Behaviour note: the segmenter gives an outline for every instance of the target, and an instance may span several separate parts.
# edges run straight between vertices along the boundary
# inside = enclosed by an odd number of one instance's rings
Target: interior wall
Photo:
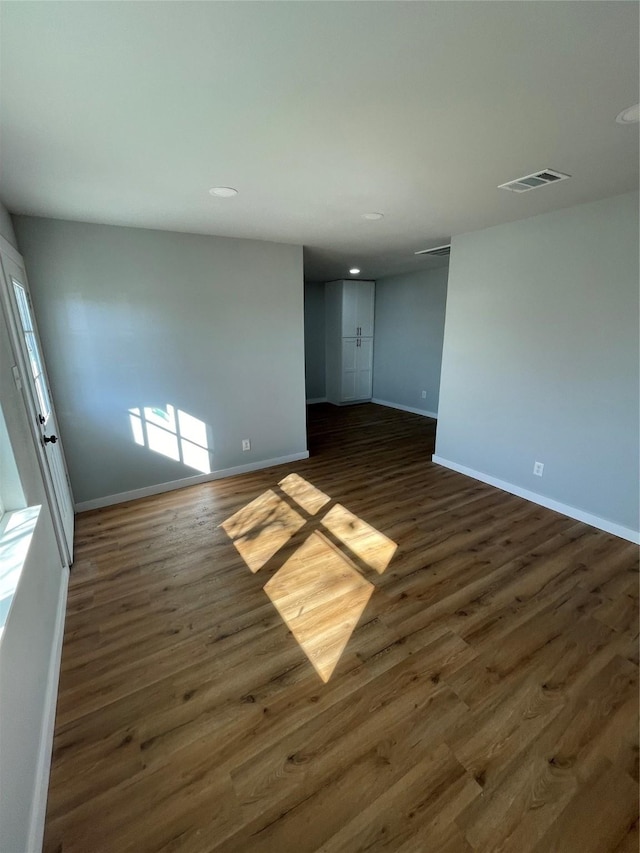
[[[323,400],[326,395],[325,372],[325,316],[324,283],[309,282],[305,284],[304,292],[305,296],[304,316],[305,320],[305,366],[306,396],[307,400]]]
[[[448,267],[439,268],[380,278],[376,283],[373,395],[374,399],[437,416],[439,404],[440,377],[447,289]],[[422,391],[426,391],[426,398],[422,398]]]
[[[440,457],[635,531],[638,527],[639,414],[638,245],[638,193],[631,193],[456,237],[452,241],[436,453]],[[544,462],[543,478],[532,475],[534,461]]]
[[[59,600],[68,569],[62,567],[41,474],[21,394],[17,389],[12,372],[14,361],[4,314],[0,308],[0,400],[13,460],[19,477],[22,496],[26,504],[42,506],[27,558],[0,641],[0,808],[1,848],[8,851],[23,851],[34,849],[29,842],[32,818],[38,821],[38,814],[33,815],[36,794],[45,782],[39,762],[47,721],[47,699],[56,686],[49,683],[57,662],[52,659],[56,633],[62,627],[57,621]],[[0,225],[1,234],[10,242],[13,232],[7,232],[5,219]],[[6,453],[8,447],[3,443],[1,452]]]
[[[199,475],[204,472],[135,443],[128,412],[132,408],[173,406],[203,424],[215,471],[306,453],[304,364],[302,247],[281,244],[16,216],[13,220],[25,261],[65,447],[75,500],[80,503]],[[251,451],[242,452],[242,439],[251,440]]]

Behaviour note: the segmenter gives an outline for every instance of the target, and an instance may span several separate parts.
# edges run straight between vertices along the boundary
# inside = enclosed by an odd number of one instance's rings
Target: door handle
[[[58,441],[57,436],[53,435],[49,437],[50,436],[43,435],[43,440],[45,444],[50,443],[54,444]]]

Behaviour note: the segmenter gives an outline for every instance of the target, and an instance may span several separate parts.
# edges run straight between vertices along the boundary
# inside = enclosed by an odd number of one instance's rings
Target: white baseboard
[[[319,397],[321,398],[317,398],[307,399],[306,402],[307,405],[311,405],[320,403],[324,403],[328,402],[327,397]]]
[[[431,460],[435,463],[530,501],[544,507],[555,511],[636,544],[640,544],[640,532],[592,514],[507,482],[443,458],[434,454]]]
[[[54,632],[51,650],[38,754],[36,776],[29,822],[28,849],[29,853],[37,853],[42,850],[54,731],[65,620],[69,577],[69,569],[65,566],[62,571]]]
[[[75,512],[81,512],[96,509],[191,486],[224,478],[234,476],[309,458],[309,452],[305,451],[284,456],[219,470],[208,474],[203,474],[132,490],[82,502],[75,503]]]
[[[437,412],[432,412],[387,401],[375,398],[371,398],[372,403],[419,415],[435,419],[439,418]]]

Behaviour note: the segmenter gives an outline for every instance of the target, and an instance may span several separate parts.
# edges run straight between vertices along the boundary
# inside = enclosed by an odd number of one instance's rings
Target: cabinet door
[[[356,281],[343,281],[342,286],[342,337],[356,337],[358,333],[357,329],[359,324],[358,315],[358,299],[359,295],[358,286],[360,283]]]
[[[359,330],[355,334],[365,337],[372,337],[374,333],[374,304],[375,284],[371,281],[357,282],[357,296],[356,325]]]
[[[356,392],[356,386],[358,371],[358,356],[360,348],[357,345],[357,339],[353,338],[344,338],[342,342],[342,366],[341,389],[341,401],[348,401],[358,399]]]
[[[373,337],[374,315],[374,301],[375,283],[371,281],[354,281],[344,280],[342,284],[342,337]]]
[[[359,344],[356,348],[356,370],[355,391],[356,399],[370,399],[372,395],[372,377],[373,355],[373,338],[359,338]]]

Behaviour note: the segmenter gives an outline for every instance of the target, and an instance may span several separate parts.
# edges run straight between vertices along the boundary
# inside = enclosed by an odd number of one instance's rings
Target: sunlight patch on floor
[[[294,473],[289,475],[282,480],[278,484],[283,491],[310,515],[314,515],[331,500],[327,495],[315,487],[299,475]]]
[[[250,569],[254,573],[260,570],[305,523],[304,519],[272,490],[268,490],[229,518],[221,525]]]
[[[359,558],[381,575],[389,564],[397,548],[397,544],[345,508],[337,503],[325,516],[322,523],[325,528],[345,545]]]
[[[263,588],[325,684],[331,676],[374,590],[374,586],[349,565],[346,559],[318,533],[313,533],[295,552]]]
[[[287,475],[278,485],[283,497],[271,488],[243,507],[221,525],[252,573],[259,572],[295,535],[308,534],[303,541],[265,584],[264,591],[325,684],[332,675],[375,588],[357,567],[363,564],[382,575],[397,551],[397,544],[339,503],[327,508],[332,499],[296,473]],[[301,511],[296,511],[291,504],[295,504]]]

